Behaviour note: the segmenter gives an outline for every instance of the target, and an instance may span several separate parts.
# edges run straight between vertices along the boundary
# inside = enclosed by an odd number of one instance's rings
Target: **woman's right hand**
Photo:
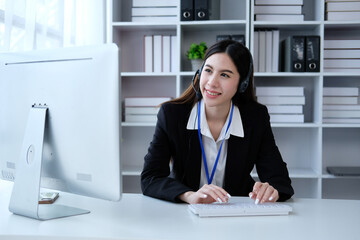
[[[228,202],[228,201],[231,196],[222,188],[212,184],[211,185],[205,184],[204,186],[200,188],[197,192],[189,191],[178,196],[181,200],[190,204],[205,203],[211,203],[215,202],[224,203]]]

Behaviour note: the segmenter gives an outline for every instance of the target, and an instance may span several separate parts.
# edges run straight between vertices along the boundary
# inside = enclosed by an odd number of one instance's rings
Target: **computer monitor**
[[[120,200],[122,189],[120,155],[121,119],[119,63],[119,50],[115,44],[104,44],[99,46],[77,47],[49,50],[0,54],[0,175],[2,179],[14,181],[13,190],[9,206],[10,211],[16,214],[43,220],[85,213],[90,211],[55,204],[38,204],[40,186],[52,189],[98,198],[116,201]]]

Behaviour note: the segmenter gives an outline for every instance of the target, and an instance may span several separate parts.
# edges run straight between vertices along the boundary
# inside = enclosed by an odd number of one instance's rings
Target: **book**
[[[179,1],[181,0],[150,0],[152,1],[146,0],[132,0],[132,6],[135,7],[176,7],[179,5]]]
[[[135,115],[137,114],[144,115],[148,114],[152,115],[157,114],[160,108],[158,107],[125,107],[125,114],[131,114]]]
[[[178,61],[177,46],[177,36],[171,35],[171,67],[171,72],[175,72],[178,71],[179,65]]]
[[[360,118],[323,118],[323,123],[338,123],[355,124],[360,123]]]
[[[304,15],[302,14],[256,14],[255,17],[255,21],[304,21]]]
[[[127,97],[124,99],[125,105],[125,107],[155,107],[163,103],[164,102],[171,100],[171,98],[169,97]]]
[[[265,31],[265,39],[266,43],[265,48],[265,57],[266,55],[265,64],[265,72],[272,72],[272,40],[273,36],[272,31]]]
[[[259,72],[265,72],[266,70],[266,35],[265,31],[259,31],[259,56],[258,60],[259,68]]]
[[[323,118],[360,118],[360,111],[356,110],[323,110]]]
[[[334,97],[330,97],[326,96],[328,97],[323,97],[323,104],[338,104],[342,105],[345,104],[358,104],[358,97],[346,97],[348,96],[342,97],[337,97],[339,96]]]
[[[323,96],[359,96],[359,88],[357,87],[324,87],[323,90]]]
[[[360,69],[360,59],[324,59],[324,67],[327,68],[356,68]]]
[[[273,123],[303,123],[304,121],[304,114],[270,114],[270,122]]]
[[[255,0],[255,5],[303,5],[303,0]]]
[[[360,110],[360,105],[323,105],[323,110]]]
[[[267,107],[269,114],[281,114],[279,113],[288,114],[302,114],[303,112],[303,106],[301,105],[269,105],[265,106]]]
[[[273,37],[272,40],[272,72],[278,72],[279,70],[279,46],[280,42],[279,41],[280,35],[280,31],[278,30],[273,30],[272,33],[273,33],[272,36]]]
[[[174,16],[176,17],[178,13],[178,11],[176,7],[134,7],[132,9],[132,17],[137,16]]]
[[[132,18],[132,22],[149,22],[156,23],[171,22],[176,22],[177,20],[177,16],[133,16]]]
[[[169,36],[165,36],[164,34],[163,38],[162,51],[162,71],[165,72],[170,72],[171,66],[171,37]]]
[[[324,49],[360,49],[360,40],[346,40],[348,39],[340,40],[329,40],[325,39],[324,42]]]
[[[360,20],[360,11],[356,11],[352,12],[327,12],[326,15],[326,20],[333,21],[356,21]]]
[[[153,72],[153,36],[151,35],[145,35],[144,38],[144,71],[147,72]]]
[[[126,114],[125,117],[125,122],[156,122],[157,120],[157,115],[143,115],[139,114],[139,115]]]
[[[305,97],[303,96],[258,96],[257,99],[261,104],[268,105],[305,105]]]
[[[254,14],[302,14],[302,6],[296,5],[255,5],[254,10]]]
[[[360,1],[356,2],[355,1],[353,2],[326,2],[326,11],[330,12],[331,11],[337,12],[338,11],[360,11]]]
[[[360,73],[360,67],[359,69],[351,68],[324,68],[324,72],[329,72],[344,73],[356,73],[356,74]]]
[[[256,96],[304,96],[304,87],[291,87],[282,86],[278,87],[257,87],[255,88],[256,94]]]
[[[163,36],[161,35],[154,35],[153,38],[153,66],[154,72],[162,72],[162,55],[163,46],[162,48],[163,42]]]
[[[254,72],[259,72],[259,33],[258,31],[254,31],[254,46],[253,50],[254,48],[253,58]]]
[[[324,59],[336,58],[337,59],[341,58],[348,59],[356,58],[360,59],[360,47],[359,45],[359,49],[325,49],[324,52]]]

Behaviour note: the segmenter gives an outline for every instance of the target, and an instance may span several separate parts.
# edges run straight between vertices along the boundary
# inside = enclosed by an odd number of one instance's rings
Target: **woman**
[[[206,53],[203,65],[194,76],[192,85],[178,98],[163,104],[160,109],[154,135],[146,156],[143,171],[141,175],[142,194],[169,201],[195,203],[227,202],[230,196],[250,196],[257,203],[284,201],[290,198],[294,194],[286,165],[283,161],[274,139],[270,124],[270,118],[266,107],[256,102],[253,89],[253,77],[252,56],[248,49],[239,43],[231,40],[226,40],[217,43],[209,48]],[[250,174],[255,164],[261,182],[255,182]]]

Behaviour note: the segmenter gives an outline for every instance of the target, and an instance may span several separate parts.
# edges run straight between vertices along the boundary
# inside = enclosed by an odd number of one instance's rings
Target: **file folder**
[[[194,19],[194,1],[192,0],[181,0],[180,8],[181,10],[180,14],[181,16],[181,21],[193,21]]]
[[[194,0],[194,19],[197,20],[218,20],[219,18],[220,1],[218,0]]]
[[[306,52],[305,57],[305,71],[308,72],[319,72],[320,70],[320,37],[318,36],[306,36],[305,39]]]
[[[304,72],[305,70],[305,50],[305,37],[303,36],[290,36],[285,39],[283,43],[284,61],[284,68],[283,66],[284,71],[289,72]]]

